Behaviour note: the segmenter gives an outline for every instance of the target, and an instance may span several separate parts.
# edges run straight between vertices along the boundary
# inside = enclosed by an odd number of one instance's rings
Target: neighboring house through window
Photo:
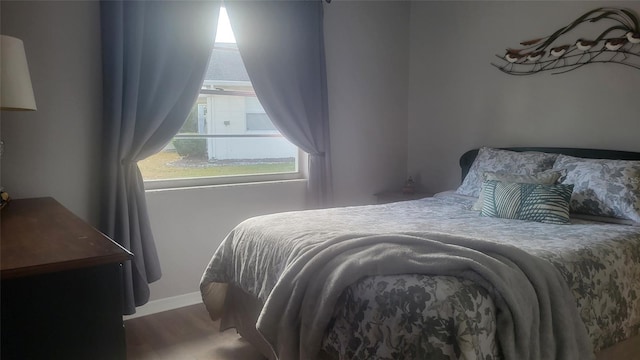
[[[225,9],[221,8],[215,44],[199,97],[181,130],[161,152],[138,163],[147,188],[157,188],[175,186],[188,186],[212,184],[299,178],[299,167],[300,151],[280,134],[269,118],[256,96],[233,37]]]

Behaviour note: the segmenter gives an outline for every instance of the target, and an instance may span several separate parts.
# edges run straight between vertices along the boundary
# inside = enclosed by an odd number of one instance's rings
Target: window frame
[[[303,170],[308,161],[308,155],[298,148],[297,172],[270,173],[239,175],[221,176],[182,178],[166,179],[144,180],[144,186],[145,190],[154,190],[197,187],[215,186],[224,185],[245,184],[265,182],[296,180],[307,180],[306,172]]]
[[[164,179],[152,179],[146,180],[143,176],[143,181],[145,190],[153,190],[177,188],[196,187],[235,184],[290,180],[299,180],[308,178],[304,170],[308,160],[308,155],[297,146],[297,154],[296,171],[287,172],[239,175],[217,176]],[[248,131],[244,134],[177,134],[171,139],[180,138],[284,138],[280,131]],[[218,88],[219,89],[201,89],[198,95],[250,96],[257,97],[254,91],[227,90]]]

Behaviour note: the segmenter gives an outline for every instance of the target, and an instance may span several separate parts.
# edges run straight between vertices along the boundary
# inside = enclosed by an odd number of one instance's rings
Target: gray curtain
[[[230,1],[226,0],[225,4],[242,58],[258,98],[276,127],[290,141],[309,154],[309,193],[312,206],[329,206],[331,199],[331,181],[329,143],[329,131],[325,61],[323,30],[323,0],[284,1],[264,0],[251,1],[245,0]]]
[[[148,284],[160,278],[161,271],[147,212],[143,180],[136,162],[161,150],[181,128],[199,93],[214,42],[220,3],[212,1],[140,1],[102,0],[101,5],[101,16],[103,63],[103,125],[104,141],[102,163],[103,172],[102,197],[102,231],[134,254],[134,259],[124,266],[124,314],[135,313],[135,306],[143,305],[149,298]]]

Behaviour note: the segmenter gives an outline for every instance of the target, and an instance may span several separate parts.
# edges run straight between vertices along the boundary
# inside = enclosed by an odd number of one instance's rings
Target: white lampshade
[[[1,50],[0,53],[0,88],[1,92],[0,103],[1,110],[36,110],[36,105],[33,91],[31,83],[29,70],[22,40],[10,36],[0,35]]]

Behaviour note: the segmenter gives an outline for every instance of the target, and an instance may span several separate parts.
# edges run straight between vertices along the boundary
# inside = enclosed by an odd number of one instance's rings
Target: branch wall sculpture
[[[521,42],[519,48],[508,48],[503,56],[495,55],[501,60],[499,64],[491,63],[495,67],[504,72],[511,75],[530,75],[542,72],[549,71],[553,74],[559,74],[578,69],[585,65],[597,63],[610,63],[623,65],[640,70],[640,23],[636,14],[627,9],[602,7],[587,12],[568,25],[557,30],[549,36]],[[591,39],[577,38],[570,33],[580,24],[600,23],[612,23],[606,30],[596,33]]]

